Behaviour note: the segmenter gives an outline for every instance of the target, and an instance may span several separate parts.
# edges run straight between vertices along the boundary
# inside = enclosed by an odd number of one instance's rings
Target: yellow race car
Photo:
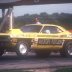
[[[49,24],[30,24],[22,26],[20,29],[11,29],[5,33],[0,33],[0,48],[1,46],[0,51],[0,55],[2,56],[5,50],[6,51],[11,51],[11,52],[13,51],[17,53],[17,55],[22,56],[27,55],[29,51],[34,50],[38,56],[47,56],[52,52],[58,52],[56,51],[61,52],[59,53],[63,56],[72,56],[72,34],[62,27],[57,25]]]
[[[26,25],[21,28],[21,31],[23,31],[25,35],[25,39],[27,38],[32,41],[29,41],[29,44],[26,40],[25,42],[27,42],[25,43],[29,45],[30,49],[34,50],[38,56],[47,56],[53,51],[54,52],[59,51],[62,56],[71,56],[72,54],[72,34],[62,27],[60,26],[49,24],[29,24],[31,25]]]

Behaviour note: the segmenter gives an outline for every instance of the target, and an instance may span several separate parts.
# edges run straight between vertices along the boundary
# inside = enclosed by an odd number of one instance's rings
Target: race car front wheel
[[[18,42],[16,52],[18,56],[24,56],[28,54],[28,47],[26,42]]]

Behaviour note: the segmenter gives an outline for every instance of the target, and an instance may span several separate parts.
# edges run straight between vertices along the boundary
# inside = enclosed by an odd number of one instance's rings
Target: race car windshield
[[[21,27],[21,30],[24,32],[40,32],[40,31],[42,27],[43,26],[35,25],[31,25],[29,26],[25,26]]]

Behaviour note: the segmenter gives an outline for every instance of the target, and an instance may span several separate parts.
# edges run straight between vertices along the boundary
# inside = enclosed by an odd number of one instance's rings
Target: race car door
[[[55,26],[44,26],[41,32],[42,33],[41,37],[43,38],[39,38],[38,41],[38,45],[42,45],[41,46],[43,45],[45,47],[46,46],[47,47],[48,45],[49,48],[52,47],[50,48],[55,47],[62,46],[63,44],[63,40],[58,38],[60,37],[59,33],[63,31],[62,30]],[[42,35],[43,35],[43,36],[42,37]]]

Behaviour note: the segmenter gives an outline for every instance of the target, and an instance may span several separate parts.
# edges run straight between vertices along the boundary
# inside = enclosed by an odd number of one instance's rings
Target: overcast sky
[[[29,5],[25,6],[27,5],[21,6],[15,6],[13,11],[15,16],[21,16],[25,14],[40,14],[41,12],[45,12],[49,14],[56,13],[68,13],[72,14],[72,3],[69,3],[65,4],[52,4],[38,5]],[[0,11],[0,17],[1,15],[1,9]]]
[[[52,4],[40,5],[36,5],[22,6],[18,6],[14,7],[14,15],[17,16],[23,15],[26,14],[37,14],[35,13],[40,14],[42,12],[47,12],[48,14],[57,13],[68,13],[72,14],[72,3],[68,3],[66,4]]]

